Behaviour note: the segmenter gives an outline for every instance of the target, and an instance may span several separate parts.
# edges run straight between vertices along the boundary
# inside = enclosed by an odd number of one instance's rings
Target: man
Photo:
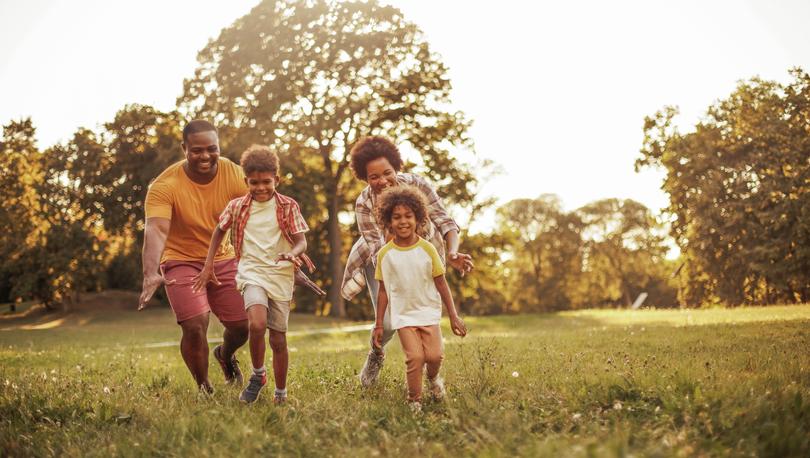
[[[236,261],[231,243],[226,243],[216,252],[214,270],[218,281],[197,292],[193,291],[193,278],[200,272],[207,254],[209,243],[219,215],[230,200],[246,194],[247,189],[241,167],[225,158],[221,158],[216,128],[209,121],[195,120],[188,123],[183,130],[183,149],[186,159],[168,167],[150,184],[145,203],[146,219],[142,257],[143,261],[143,285],[138,309],[142,310],[160,285],[164,284],[171,307],[182,330],[180,346],[181,354],[199,389],[210,394],[213,388],[208,378],[208,350],[207,333],[210,312],[214,313],[225,327],[223,344],[214,348],[213,353],[222,368],[227,383],[242,386],[242,375],[234,353],[248,338],[248,322],[241,295],[235,286]]]

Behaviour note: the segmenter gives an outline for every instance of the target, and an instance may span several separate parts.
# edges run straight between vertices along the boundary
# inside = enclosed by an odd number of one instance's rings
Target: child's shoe
[[[409,400],[408,405],[410,409],[413,414],[421,414],[422,412],[422,405],[420,401],[410,401]]]
[[[286,388],[282,390],[276,389],[274,395],[273,403],[278,406],[284,405],[287,401],[287,392]]]
[[[262,389],[267,382],[267,377],[265,372],[263,375],[253,374],[250,378],[248,384],[239,396],[240,401],[247,403],[252,403],[257,400]]]
[[[433,379],[428,379],[429,386],[429,390],[436,401],[441,401],[445,396],[445,390],[443,378],[439,374]]]

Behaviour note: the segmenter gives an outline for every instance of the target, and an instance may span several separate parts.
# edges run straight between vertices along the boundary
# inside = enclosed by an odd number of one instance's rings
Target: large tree
[[[671,231],[681,247],[688,265],[682,274],[688,275],[685,300],[693,304],[714,300],[733,305],[744,303],[803,302],[810,300],[810,75],[797,68],[791,72],[793,79],[785,85],[756,78],[741,83],[730,96],[712,105],[703,120],[689,133],[680,133],[673,123],[678,109],[669,107],[646,119],[644,127],[645,138],[637,168],[646,166],[661,167],[668,172],[662,188],[670,195],[669,212],[676,216]]]
[[[179,100],[182,112],[211,119],[220,127],[224,146],[235,152],[254,142],[274,145],[285,157],[298,156],[307,169],[298,171],[319,177],[314,190],[322,196],[326,214],[316,222],[325,223],[328,246],[328,298],[334,315],[346,315],[339,291],[345,248],[338,216],[353,200],[357,187],[347,172],[350,148],[362,135],[385,134],[408,150],[417,151],[425,174],[441,185],[439,192],[452,201],[467,202],[471,199],[468,183],[474,183],[474,176],[450,154],[455,148],[472,149],[467,134],[469,124],[461,112],[449,110],[451,86],[446,67],[428,44],[418,27],[406,20],[398,9],[370,2],[308,0],[264,1],[225,30],[198,54],[199,66],[193,77],[185,81],[183,94]]]

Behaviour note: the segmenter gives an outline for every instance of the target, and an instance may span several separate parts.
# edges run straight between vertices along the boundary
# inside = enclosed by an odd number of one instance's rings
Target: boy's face
[[[395,170],[391,165],[387,158],[381,157],[368,162],[366,166],[367,177],[367,181],[375,194],[380,194],[385,188],[398,185],[396,179],[397,174]]]
[[[411,240],[415,234],[417,226],[416,215],[410,207],[403,205],[397,205],[393,210],[391,220],[391,229],[397,238],[401,240]]]
[[[274,194],[278,178],[278,174],[271,172],[253,172],[245,177],[245,181],[249,188],[249,191],[253,199],[260,202],[265,202],[272,198]]]
[[[206,131],[188,135],[187,141],[182,145],[185,153],[188,164],[191,170],[201,175],[208,175],[216,173],[216,167],[219,155],[218,135],[213,131]]]

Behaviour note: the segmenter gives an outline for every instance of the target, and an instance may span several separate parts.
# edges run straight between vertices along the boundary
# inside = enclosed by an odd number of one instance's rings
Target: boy
[[[273,353],[273,368],[276,388],[274,398],[274,404],[283,404],[287,398],[286,382],[288,359],[286,335],[293,289],[295,270],[305,263],[311,272],[315,267],[304,253],[307,245],[304,233],[309,230],[296,201],[277,192],[279,159],[268,147],[253,145],[242,154],[241,161],[249,191],[245,196],[232,200],[220,216],[219,223],[213,234],[206,262],[195,282],[195,288],[202,288],[209,282],[218,283],[213,271],[213,257],[227,230],[231,228],[231,236],[238,261],[236,283],[243,296],[249,322],[249,342],[253,372],[248,384],[240,395],[240,400],[247,403],[255,402],[267,380],[264,362],[266,349],[264,341],[265,328],[269,328],[269,343]]]
[[[428,223],[427,206],[423,194],[416,188],[401,185],[387,189],[380,196],[377,218],[392,238],[378,253],[375,277],[379,281],[376,320],[373,336],[374,345],[379,348],[382,343],[384,329],[383,324],[386,308],[390,306],[391,328],[397,331],[406,360],[408,392],[408,401],[414,411],[421,411],[422,379],[423,366],[427,365],[427,375],[431,393],[438,400],[444,397],[444,384],[439,372],[443,356],[442,334],[439,327],[442,304],[446,307],[453,333],[463,337],[467,332],[464,323],[458,315],[444,275],[444,266],[435,247],[416,233]]]

